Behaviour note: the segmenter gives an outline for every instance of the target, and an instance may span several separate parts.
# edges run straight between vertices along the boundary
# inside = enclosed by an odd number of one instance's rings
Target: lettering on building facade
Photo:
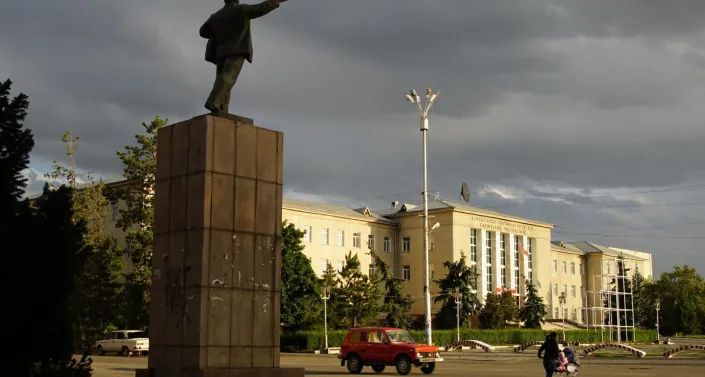
[[[530,225],[492,218],[482,216],[472,215],[471,220],[479,222],[479,227],[483,229],[515,234],[518,235],[528,235],[528,233],[534,231],[534,227]]]

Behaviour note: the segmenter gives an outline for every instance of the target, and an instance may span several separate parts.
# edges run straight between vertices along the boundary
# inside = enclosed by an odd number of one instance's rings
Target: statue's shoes
[[[204,106],[206,109],[213,113],[219,112],[220,110],[219,108],[215,106],[215,104],[208,102],[206,102]]]

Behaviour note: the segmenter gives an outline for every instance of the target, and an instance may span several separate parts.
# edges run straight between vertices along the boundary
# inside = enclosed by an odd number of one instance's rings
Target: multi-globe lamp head
[[[424,104],[420,97],[415,90],[412,89],[406,96],[407,101],[415,105],[423,117],[426,117],[429,111],[437,99],[441,92],[433,93],[432,88],[427,88],[425,95],[426,99]]]

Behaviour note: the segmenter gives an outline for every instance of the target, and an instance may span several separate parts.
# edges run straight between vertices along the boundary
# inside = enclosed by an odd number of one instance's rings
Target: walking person
[[[543,360],[543,365],[546,372],[546,377],[552,377],[554,373],[556,366],[556,362],[559,358],[559,349],[557,341],[557,335],[555,332],[551,332],[544,343],[543,343],[538,352],[538,357]]]

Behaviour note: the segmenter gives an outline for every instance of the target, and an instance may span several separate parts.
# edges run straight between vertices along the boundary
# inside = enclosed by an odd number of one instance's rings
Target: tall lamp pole
[[[462,302],[462,293],[461,293],[459,288],[457,286],[456,289],[454,293],[454,297],[456,306],[457,330],[457,341],[460,342],[460,306]]]
[[[330,288],[326,285],[324,284],[322,288],[322,292],[321,297],[324,303],[324,329],[325,347],[326,351],[329,347],[328,341],[327,326],[327,302],[330,298]]]
[[[656,322],[657,338],[657,342],[660,343],[660,328],[659,317],[660,305],[660,301],[657,301],[656,306]]]
[[[428,214],[427,159],[427,142],[428,120],[428,114],[441,92],[434,94],[430,88],[426,92],[426,98],[424,104],[413,88],[405,98],[414,105],[418,111],[420,116],[420,129],[422,133],[423,155],[423,176],[424,180],[423,187],[423,214],[424,236],[424,289],[425,323],[425,332],[427,344],[432,345],[431,318],[431,305],[429,275],[429,243]]]

